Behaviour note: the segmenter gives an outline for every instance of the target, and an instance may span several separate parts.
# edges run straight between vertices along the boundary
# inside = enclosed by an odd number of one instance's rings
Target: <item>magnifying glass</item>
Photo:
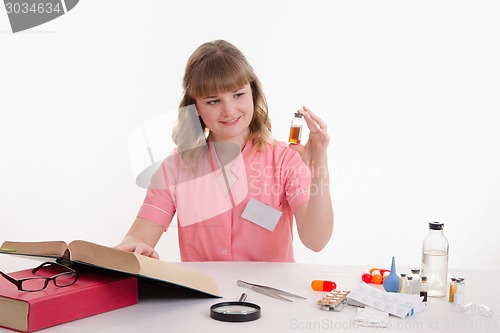
[[[216,320],[228,322],[243,322],[252,321],[261,318],[261,308],[257,305],[252,303],[244,302],[247,296],[244,292],[238,301],[228,302],[224,302],[215,304],[210,307],[210,317]]]

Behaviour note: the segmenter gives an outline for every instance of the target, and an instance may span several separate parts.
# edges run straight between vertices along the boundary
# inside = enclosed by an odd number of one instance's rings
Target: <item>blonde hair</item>
[[[268,106],[259,80],[242,52],[230,43],[224,40],[216,40],[202,44],[196,49],[190,57],[186,65],[183,81],[184,94],[179,106],[181,109],[195,104],[197,97],[211,96],[230,91],[236,90],[249,83],[251,87],[254,106],[254,113],[249,127],[251,133],[249,137],[252,141],[254,149],[263,149],[267,143],[274,144],[271,131],[271,123],[268,113]],[[197,124],[185,121],[186,117],[181,110],[173,130],[172,137],[183,159],[193,151],[188,148],[193,146],[193,135],[188,135],[196,131]],[[205,135],[204,140],[209,134],[207,128],[202,119],[198,116],[201,127],[201,133]],[[197,136],[194,140],[199,142],[201,136]]]

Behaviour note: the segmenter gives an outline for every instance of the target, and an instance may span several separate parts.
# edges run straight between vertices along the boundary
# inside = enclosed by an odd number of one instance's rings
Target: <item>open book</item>
[[[62,241],[28,242],[17,242],[7,241],[2,244],[0,248],[0,252],[10,254],[54,258],[60,261],[88,265],[131,274],[139,277],[163,283],[171,284],[190,289],[215,297],[220,297],[216,283],[211,277],[196,271],[181,266],[173,263],[168,263],[145,256],[108,247],[81,240],[76,240],[68,244]]]

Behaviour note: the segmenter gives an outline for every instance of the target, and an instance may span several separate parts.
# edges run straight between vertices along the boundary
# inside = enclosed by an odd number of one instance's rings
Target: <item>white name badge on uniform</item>
[[[272,207],[253,198],[250,198],[242,214],[242,217],[272,232],[277,224],[282,214],[281,211]]]

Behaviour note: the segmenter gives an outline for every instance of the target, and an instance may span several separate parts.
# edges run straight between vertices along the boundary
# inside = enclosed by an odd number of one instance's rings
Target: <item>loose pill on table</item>
[[[336,289],[336,283],[332,281],[316,280],[315,280],[311,282],[311,286],[313,290],[318,291],[324,291],[329,292],[335,289]]]
[[[371,283],[372,281],[372,275],[370,273],[364,272],[366,273],[362,274],[362,281],[366,283]]]

